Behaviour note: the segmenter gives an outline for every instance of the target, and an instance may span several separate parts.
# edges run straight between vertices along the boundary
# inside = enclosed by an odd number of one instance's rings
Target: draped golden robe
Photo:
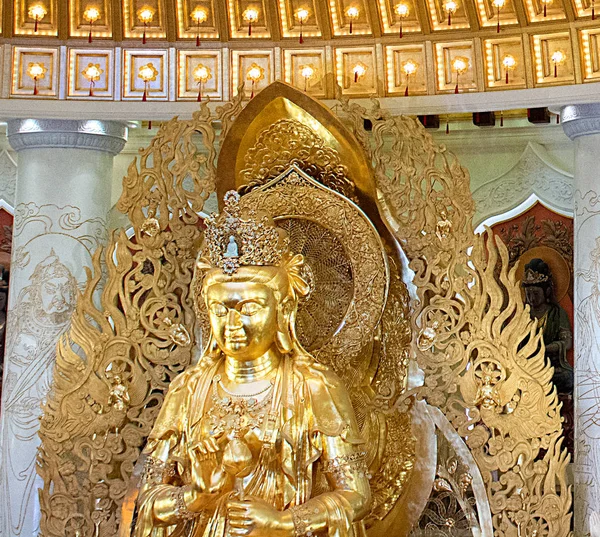
[[[347,391],[337,376],[309,356],[283,357],[278,370],[269,411],[264,424],[249,431],[244,439],[250,447],[256,462],[250,474],[243,479],[243,496],[262,498],[279,510],[294,509],[296,535],[327,535],[331,537],[352,537],[365,533],[361,520],[369,511],[370,494],[363,442]],[[215,508],[193,517],[181,517],[174,498],[178,487],[190,484],[190,451],[200,444],[207,435],[213,434],[206,418],[211,402],[211,391],[222,360],[215,363],[205,363],[189,369],[174,380],[168,392],[145,450],[148,457],[138,502],[135,537],[164,537],[172,535],[191,537],[224,537],[227,533],[227,500],[235,494],[233,484],[225,480],[214,493],[219,497]],[[208,475],[218,472],[222,457],[222,449],[204,461]],[[220,446],[228,441],[223,435],[218,441]]]

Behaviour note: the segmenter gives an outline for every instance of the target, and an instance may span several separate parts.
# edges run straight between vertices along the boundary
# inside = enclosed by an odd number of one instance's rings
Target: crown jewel
[[[228,191],[224,197],[224,208],[221,214],[213,214],[205,220],[207,228],[205,235],[208,254],[212,265],[221,269],[228,274],[235,273],[240,266],[279,266],[284,255],[288,251],[289,239],[282,230],[276,227],[269,216],[250,209],[242,209],[239,204],[241,196],[235,191]]]
[[[536,271],[528,267],[525,272],[522,282],[523,287],[524,286],[546,283],[549,281],[549,276],[545,274]]]

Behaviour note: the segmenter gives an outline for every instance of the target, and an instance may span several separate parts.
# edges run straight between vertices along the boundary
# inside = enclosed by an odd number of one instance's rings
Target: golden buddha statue
[[[198,315],[208,315],[210,335],[201,359],[172,382],[144,452],[147,458],[138,501],[134,537],[161,537],[169,535],[192,537],[287,537],[321,535],[344,537],[365,534],[361,521],[370,511],[371,500],[365,448],[347,390],[339,378],[302,348],[294,331],[298,300],[311,290],[303,277],[303,256],[290,253],[288,237],[266,216],[240,209],[238,193],[227,192],[223,214],[207,219],[206,244],[197,263],[192,287]]]

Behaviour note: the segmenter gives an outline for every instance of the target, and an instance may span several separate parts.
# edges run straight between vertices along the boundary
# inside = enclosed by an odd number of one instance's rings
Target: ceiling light
[[[28,16],[34,20],[34,33],[37,33],[38,29],[38,23],[44,18],[47,13],[46,8],[41,4],[35,4],[28,8]]]
[[[444,9],[448,15],[448,25],[451,26],[452,20],[452,15],[457,12],[458,5],[456,1],[454,0],[447,0],[444,4]]]
[[[399,18],[400,22],[400,26],[399,37],[402,38],[403,36],[403,19],[407,18],[409,14],[410,10],[408,5],[404,3],[398,3],[395,7],[395,12]]]
[[[138,14],[138,19],[142,22],[144,27],[142,43],[146,45],[146,29],[148,24],[151,23],[154,17],[154,11],[151,7],[145,6],[138,11],[137,16]]]
[[[100,17],[100,10],[96,7],[88,7],[83,14],[84,19],[88,22],[90,26],[88,38],[88,42],[91,43],[92,41],[92,29],[93,25]]]
[[[149,88],[149,83],[156,80],[158,74],[158,70],[154,66],[152,62],[147,64],[140,67],[138,71],[138,77],[143,80],[144,84],[144,90],[142,98],[142,101],[146,101]]]
[[[554,77],[556,78],[558,75],[558,66],[563,64],[566,60],[566,54],[561,50],[556,50],[551,56],[551,60],[554,65]]]
[[[192,20],[196,23],[196,47],[200,46],[200,25],[208,20],[208,13],[206,9],[198,5],[192,12],[190,16],[191,16]]]
[[[406,76],[406,83],[405,96],[409,96],[409,82],[410,76],[415,75],[418,69],[418,64],[414,61],[410,59],[402,63],[401,68]]]
[[[303,44],[304,40],[303,39],[303,25],[309,20],[310,12],[305,8],[299,8],[295,13],[296,18],[299,22],[300,26],[300,30],[299,43]]]
[[[202,85],[212,78],[211,69],[201,64],[200,64],[193,70],[192,74],[195,81],[199,86],[197,101],[201,103],[202,97]]]
[[[354,74],[354,82],[357,83],[359,79],[360,79],[365,76],[366,73],[368,69],[366,65],[361,62],[357,62],[359,63],[355,64],[352,70]]]
[[[34,87],[33,94],[36,95],[38,94],[38,86],[37,84],[38,80],[43,79],[47,70],[43,63],[33,62],[28,64],[27,71],[28,76],[33,79],[34,83]]]
[[[103,72],[99,64],[89,63],[87,67],[82,71],[82,75],[90,82],[89,92],[89,96],[93,96],[93,89],[95,82],[99,80]]]
[[[509,82],[509,71],[512,71],[516,69],[517,63],[516,59],[511,55],[510,54],[506,54],[503,58],[502,63],[505,69],[505,81],[507,85]]]
[[[360,15],[360,11],[357,7],[353,6],[351,6],[345,11],[346,15],[350,21],[349,29],[349,33],[352,34],[353,32],[353,22],[358,19],[359,15]]]
[[[244,21],[248,23],[248,36],[252,36],[252,24],[256,24],[259,18],[259,12],[256,8],[250,7],[243,12],[242,16]]]

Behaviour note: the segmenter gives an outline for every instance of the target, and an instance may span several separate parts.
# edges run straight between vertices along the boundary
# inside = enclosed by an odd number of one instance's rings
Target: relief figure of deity
[[[30,278],[30,284],[22,290],[11,310],[8,321],[2,402],[1,408],[5,416],[2,434],[2,466],[0,470],[0,498],[7,504],[3,511],[13,518],[4,522],[4,530],[9,534],[21,534],[28,502],[36,501],[37,493],[35,483],[37,479],[35,465],[35,456],[30,449],[19,449],[30,445],[36,435],[43,402],[50,385],[58,337],[68,328],[76,300],[77,282],[67,267],[61,261],[52,250],[49,255],[36,266]]]

